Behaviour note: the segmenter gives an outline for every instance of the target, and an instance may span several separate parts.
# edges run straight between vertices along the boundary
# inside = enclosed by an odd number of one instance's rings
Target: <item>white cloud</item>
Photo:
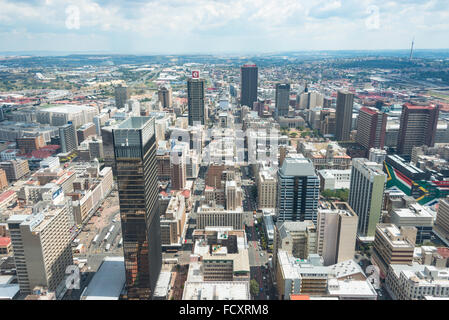
[[[307,49],[361,49],[386,48],[383,46],[399,47],[412,36],[416,36],[417,47],[449,47],[448,30],[449,2],[444,0],[415,1],[403,0],[392,1],[356,0],[184,0],[133,0],[129,1],[109,0],[46,0],[26,1],[0,0],[0,40],[16,37],[13,41],[0,41],[0,50],[5,51],[41,46],[38,50],[54,47],[59,42],[62,49],[74,46],[85,48],[90,42],[82,42],[88,37],[96,39],[106,49],[131,51],[130,45],[136,46],[138,50],[157,47],[161,50],[189,50],[189,43],[195,44],[195,48],[209,48],[220,43],[220,47],[227,47],[231,50],[247,50],[243,47],[269,50],[286,49],[294,50]],[[65,10],[70,5],[78,6],[80,15],[79,29],[68,29],[66,25],[67,15]],[[379,9],[379,24],[372,28],[373,24],[367,24],[368,8],[374,5]],[[72,43],[66,44],[69,35]],[[53,33],[53,43],[49,43]]]

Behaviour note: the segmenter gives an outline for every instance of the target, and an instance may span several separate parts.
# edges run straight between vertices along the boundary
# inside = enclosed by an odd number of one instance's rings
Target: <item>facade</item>
[[[115,102],[116,108],[121,109],[119,108],[124,108],[125,104],[129,99],[130,97],[130,93],[129,88],[125,85],[119,84],[119,85],[115,87]]]
[[[149,117],[130,117],[113,130],[114,148],[117,176],[120,210],[122,224],[123,246],[125,262],[127,298],[132,299],[149,299],[154,291],[161,268],[162,261],[161,246],[160,219],[158,197],[156,157],[156,148],[154,119]]]
[[[35,287],[44,287],[51,291],[55,291],[64,279],[66,274],[66,268],[73,263],[71,244],[71,239],[68,209],[68,205],[49,207],[43,212],[31,215],[21,215],[11,216],[8,221],[8,225],[12,241],[19,285],[21,293],[30,294]]]
[[[241,87],[240,106],[247,106],[252,109],[254,101],[257,102],[258,82],[258,67],[254,64],[246,64],[241,67]]]
[[[400,122],[400,126],[397,144],[397,152],[401,155],[411,155],[413,147],[425,145],[432,147],[434,145],[439,112],[439,107],[429,106],[416,106],[409,104],[404,104],[403,107]]]
[[[439,203],[439,207],[437,213],[435,224],[436,227],[444,234],[448,236],[449,236],[449,201],[446,197],[445,199],[440,199]]]
[[[318,209],[317,238],[317,253],[323,257],[325,266],[335,264],[347,260],[353,259],[355,251],[358,217],[346,202],[333,202],[328,209]]]
[[[243,230],[244,226],[243,211],[234,211],[226,210],[221,207],[210,207],[204,205],[198,208],[197,217],[197,227],[200,229],[204,229],[207,227],[227,227],[229,226],[236,230]]]
[[[277,114],[277,117],[284,116],[288,116],[289,109],[290,91],[290,84],[276,84],[275,101],[275,106]]]
[[[337,97],[336,114],[336,119],[335,138],[339,141],[349,141],[350,137],[352,118],[352,112],[353,106],[354,94],[346,91],[338,91]]]
[[[366,150],[370,150],[372,148],[383,149],[385,142],[385,136],[387,120],[387,114],[379,111],[375,108],[366,107],[362,107],[359,112],[357,123],[357,129],[356,142],[363,146]]]
[[[386,181],[386,175],[382,170],[382,165],[369,161],[363,158],[354,158],[352,166],[351,179],[348,203],[350,206],[359,217],[358,226],[358,234],[359,238],[370,238],[374,237],[376,226],[380,221],[381,216],[381,212]]]
[[[60,141],[62,153],[67,153],[77,149],[78,145],[78,141],[76,133],[74,124],[73,123],[69,123],[60,127],[59,130]]]
[[[290,158],[285,159],[282,166],[278,172],[277,204],[279,221],[297,221],[312,220],[315,224],[317,220],[317,210],[319,195],[319,179],[315,172],[314,167],[310,159],[302,158]]]
[[[197,124],[205,125],[207,120],[207,113],[205,103],[205,87],[206,83],[204,79],[194,78],[189,78],[187,82],[188,104],[188,123],[190,127]]]
[[[21,153],[29,153],[35,150],[38,150],[46,145],[46,143],[42,134],[38,134],[34,136],[25,136],[21,138],[17,138],[16,142],[17,144],[17,148],[20,149]]]
[[[0,169],[0,191],[1,191],[8,187],[8,181],[6,173],[4,169]]]

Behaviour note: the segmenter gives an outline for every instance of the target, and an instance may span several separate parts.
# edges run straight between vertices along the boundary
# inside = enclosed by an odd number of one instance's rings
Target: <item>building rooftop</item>
[[[328,291],[329,295],[336,296],[349,296],[353,297],[357,296],[364,297],[369,296],[373,297],[377,297],[377,292],[369,282],[365,280],[361,281],[362,280],[350,280],[348,279],[344,280],[330,279],[328,283]]]
[[[249,281],[209,281],[207,282],[187,282],[186,281],[182,300],[250,300]]]
[[[315,172],[313,164],[310,159],[304,158],[295,158],[287,157],[284,161],[279,171],[284,176],[315,176]]]
[[[119,298],[125,283],[125,270],[124,257],[105,257],[97,272],[95,274],[82,296],[80,300],[118,300]]]

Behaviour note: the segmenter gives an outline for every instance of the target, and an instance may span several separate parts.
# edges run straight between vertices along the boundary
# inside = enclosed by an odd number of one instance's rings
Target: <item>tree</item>
[[[254,279],[253,278],[250,282],[250,291],[253,296],[257,296],[259,293],[259,286],[258,282]]]
[[[294,138],[298,135],[297,134],[296,132],[292,132],[290,135],[290,137]]]

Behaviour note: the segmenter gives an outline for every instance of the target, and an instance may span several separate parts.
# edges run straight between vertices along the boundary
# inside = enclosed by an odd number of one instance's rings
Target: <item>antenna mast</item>
[[[411,61],[413,56],[414,42],[414,38],[413,38],[411,46],[410,57],[409,56],[409,61]]]

